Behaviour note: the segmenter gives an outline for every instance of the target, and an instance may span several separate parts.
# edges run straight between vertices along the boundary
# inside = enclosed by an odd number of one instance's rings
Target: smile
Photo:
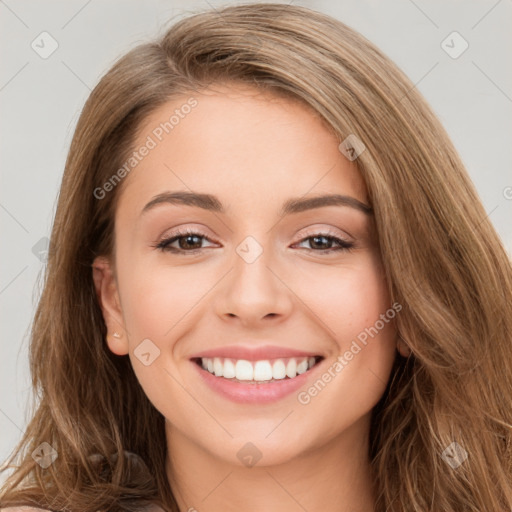
[[[195,362],[212,375],[235,382],[242,382],[246,384],[259,384],[270,383],[285,379],[293,379],[309,370],[321,360],[323,356],[311,356],[307,357],[297,357],[270,359],[251,361],[243,359],[238,359],[218,357],[211,358],[207,357],[197,358]]]

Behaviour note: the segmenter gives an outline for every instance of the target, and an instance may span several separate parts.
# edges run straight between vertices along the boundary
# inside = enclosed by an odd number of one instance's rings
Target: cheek
[[[374,324],[390,307],[390,298],[379,258],[374,253],[366,253],[359,256],[354,255],[350,263],[333,266],[314,266],[304,267],[300,273],[300,279],[296,280],[295,290],[297,294],[307,306],[313,320],[322,327],[323,332],[318,333],[336,340],[339,348],[345,350],[348,343]],[[381,329],[386,332],[391,329]]]
[[[326,385],[321,382],[312,389],[306,389],[301,403],[319,412],[336,408],[341,413],[329,415],[333,431],[339,428],[339,421],[352,421],[372,408],[385,390],[396,353],[396,341],[395,318],[398,313],[392,307],[386,282],[379,259],[375,254],[368,254],[345,266],[317,268],[314,272],[306,273],[300,283],[312,283],[307,288],[302,284],[301,296],[312,312],[317,324],[323,328],[319,335],[333,339],[331,362],[324,374]]]
[[[303,392],[299,401],[311,413],[321,416],[323,411],[333,411],[325,418],[324,429],[334,434],[370,412],[382,396],[386,388],[396,354],[396,339],[395,320],[397,312],[391,305],[386,283],[378,260],[374,256],[363,265],[351,268],[335,287],[332,283],[323,297],[320,311],[331,312],[335,310],[337,314],[326,314],[326,322],[336,333],[335,337],[337,354],[333,356],[331,364],[317,382]],[[332,304],[340,304],[335,309]]]
[[[135,264],[126,263],[122,277],[120,272],[120,280],[123,284],[122,295],[122,303],[125,320],[133,344],[140,337],[153,337],[156,343],[171,339],[176,339],[179,333],[190,327],[193,317],[191,313],[215,282],[212,272],[193,270],[191,266],[180,266],[174,267],[166,266],[160,262],[158,265],[149,265],[135,262]]]
[[[129,341],[129,357],[138,380],[153,405],[168,417],[172,413],[167,410],[171,396],[173,406],[193,407],[193,402],[182,386],[184,367],[179,364],[186,356],[187,345],[179,342],[197,327],[198,315],[207,303],[208,291],[212,290],[218,280],[218,273],[206,265],[202,267],[191,265],[172,266],[166,265],[163,256],[154,264],[140,258],[124,258],[118,266],[119,283],[122,283],[121,294],[123,313]],[[149,352],[151,364],[146,365],[138,356]],[[145,346],[144,353],[138,348]]]
[[[190,283],[190,276],[182,267],[172,268],[163,266],[153,267],[134,261],[125,260],[119,269],[119,280],[124,284],[121,292],[124,318],[129,340],[129,355],[134,372],[147,397],[157,409],[166,417],[172,417],[170,406],[182,410],[192,406],[190,397],[179,383],[183,380],[175,361],[180,358],[179,350],[183,347],[175,342],[193,328],[194,316],[191,312],[204,293]]]

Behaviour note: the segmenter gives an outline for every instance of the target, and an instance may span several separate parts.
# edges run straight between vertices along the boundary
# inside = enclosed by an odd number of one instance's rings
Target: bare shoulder
[[[19,506],[17,507],[0,508],[0,512],[52,512],[48,509],[36,508],[29,506]],[[164,512],[163,509],[153,504],[149,509],[147,507],[144,512]]]
[[[15,507],[1,508],[0,511],[3,512],[49,512],[48,509],[34,508],[35,507],[25,506],[21,506],[19,507]]]
[[[19,507],[14,507],[0,508],[0,512],[52,512],[48,509],[36,508],[29,506],[17,506]],[[163,509],[153,504],[150,508],[144,508],[145,512],[164,512]]]

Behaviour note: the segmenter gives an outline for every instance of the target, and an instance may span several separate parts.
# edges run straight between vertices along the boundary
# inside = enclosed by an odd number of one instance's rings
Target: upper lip
[[[303,357],[313,357],[320,354],[311,352],[298,350],[279,346],[273,346],[269,345],[257,347],[246,347],[238,345],[236,346],[227,346],[206,350],[191,356],[191,359],[204,358],[212,358],[216,357],[223,358],[239,359],[253,361],[282,358]]]

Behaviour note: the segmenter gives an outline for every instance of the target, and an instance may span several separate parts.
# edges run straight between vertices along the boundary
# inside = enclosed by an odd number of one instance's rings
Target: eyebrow
[[[308,210],[328,206],[347,206],[362,212],[367,215],[373,215],[373,209],[364,203],[350,196],[335,194],[328,194],[319,196],[307,197],[291,198],[284,203],[279,215],[282,216],[298,213]],[[210,211],[225,214],[225,209],[221,202],[216,196],[208,194],[191,192],[179,191],[181,192],[167,192],[156,195],[144,206],[141,215],[161,204],[175,204],[196,207]]]

